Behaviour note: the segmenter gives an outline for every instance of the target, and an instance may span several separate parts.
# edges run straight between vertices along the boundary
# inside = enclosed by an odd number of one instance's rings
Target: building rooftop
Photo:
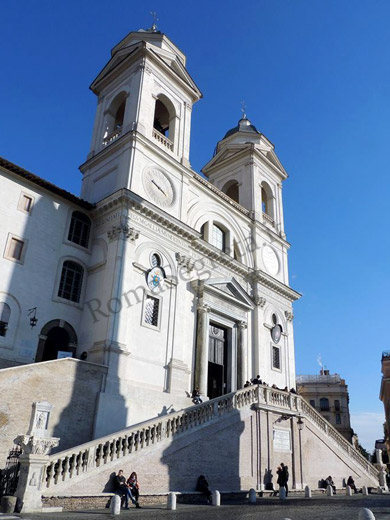
[[[21,177],[55,194],[74,203],[83,208],[89,210],[93,209],[96,206],[61,188],[28,171],[7,160],[4,158],[0,157],[0,167]]]

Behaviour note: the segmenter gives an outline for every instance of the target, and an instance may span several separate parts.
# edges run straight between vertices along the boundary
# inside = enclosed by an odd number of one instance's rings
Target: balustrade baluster
[[[101,462],[102,452],[102,444],[99,444],[96,449],[95,459],[95,463],[96,467],[99,467]]]
[[[54,463],[52,463],[48,465],[46,471],[46,487],[49,487],[51,483],[54,471]]]
[[[61,474],[62,480],[63,482],[66,478],[69,467],[69,458],[67,457],[66,456],[62,462],[62,469]]]
[[[103,463],[106,464],[109,455],[110,447],[110,442],[108,441],[107,440],[103,446]]]

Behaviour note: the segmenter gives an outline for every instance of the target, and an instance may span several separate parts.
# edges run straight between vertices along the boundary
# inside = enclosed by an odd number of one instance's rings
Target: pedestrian
[[[279,494],[280,492],[280,488],[284,485],[282,484],[283,480],[282,473],[282,468],[279,466],[278,466],[276,471],[277,477],[277,482],[276,482],[279,486]],[[278,491],[276,490],[275,489],[273,496],[277,496]]]
[[[129,497],[135,506],[136,502],[132,495],[130,490],[126,483],[126,479],[123,474],[123,470],[119,470],[117,475],[116,475],[114,480],[116,493],[122,497],[123,497],[125,505],[125,509],[129,509]]]
[[[136,508],[142,508],[139,504],[139,485],[138,481],[137,474],[136,472],[132,472],[128,480],[127,481],[127,485],[132,495],[136,502]]]
[[[288,495],[288,483],[289,477],[288,466],[283,463],[280,464],[280,465],[282,472],[282,486],[285,487],[286,491],[286,498]]]
[[[327,486],[331,486],[333,490],[334,494],[336,494],[336,487],[333,480],[331,476],[329,475],[325,481]]]
[[[359,492],[358,491],[354,482],[354,480],[352,476],[349,476],[347,482],[347,486],[349,486],[353,490],[355,494]]]
[[[209,489],[209,485],[204,475],[200,475],[198,478],[196,490],[206,495],[208,504],[209,503],[210,505],[212,501],[212,495],[210,490]]]
[[[191,398],[192,396],[192,402],[196,405],[200,404],[204,401],[202,401],[200,392],[199,387],[195,387],[192,392]]]

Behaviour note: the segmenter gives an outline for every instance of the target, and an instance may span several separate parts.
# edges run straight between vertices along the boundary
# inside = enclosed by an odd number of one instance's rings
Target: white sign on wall
[[[274,451],[281,452],[291,452],[291,439],[289,430],[279,429],[273,429],[273,445]]]

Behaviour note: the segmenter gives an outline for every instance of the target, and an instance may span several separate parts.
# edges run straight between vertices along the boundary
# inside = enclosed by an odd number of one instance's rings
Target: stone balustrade
[[[153,129],[153,138],[156,140],[166,148],[171,151],[173,151],[173,142],[171,141],[166,137],[158,131],[155,129]]]
[[[106,146],[115,140],[119,138],[122,132],[122,128],[121,127],[116,129],[108,135],[103,138],[102,144],[105,146]]]
[[[378,479],[378,471],[341,435],[313,408],[300,396],[263,385],[254,385],[165,416],[156,418],[138,425],[59,453],[50,456],[43,472],[43,488],[54,491],[57,484],[74,478],[117,459],[120,459],[128,455],[175,436],[243,408],[254,405],[260,409],[264,408],[287,413],[293,417],[299,416],[311,422],[318,428],[334,443],[351,457],[366,472],[372,477]]]

